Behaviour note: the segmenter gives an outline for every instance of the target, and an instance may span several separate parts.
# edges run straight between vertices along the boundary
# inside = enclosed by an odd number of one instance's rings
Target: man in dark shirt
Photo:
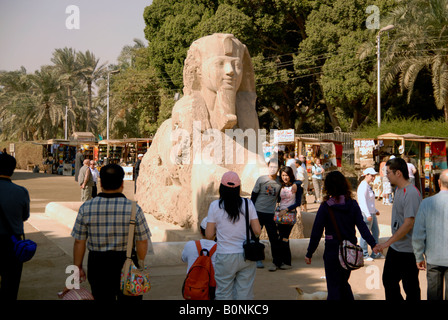
[[[10,180],[16,166],[16,159],[13,157],[4,153],[0,155],[0,280],[0,301],[17,299],[23,264],[15,257],[11,235],[19,236],[24,234],[24,227],[23,222],[29,218],[30,214],[30,200],[28,191],[23,187],[17,185]]]
[[[138,157],[138,159],[135,165],[135,170],[134,189],[134,193],[136,193],[137,183],[137,179],[139,175],[139,172],[142,159],[144,155],[143,154],[139,154]]]

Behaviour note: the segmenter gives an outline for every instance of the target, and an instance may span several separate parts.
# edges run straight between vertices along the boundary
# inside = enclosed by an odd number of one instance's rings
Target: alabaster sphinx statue
[[[218,197],[218,189],[222,174],[229,170],[237,171],[242,181],[242,195],[249,196],[257,178],[268,171],[262,152],[258,118],[255,107],[256,101],[254,70],[247,47],[231,34],[213,34],[194,41],[188,51],[184,65],[183,76],[184,85],[182,98],[174,105],[171,118],[165,121],[158,130],[148,151],[143,158],[137,183],[136,199],[144,211],[161,220],[196,230],[200,222],[207,214],[209,204]]]

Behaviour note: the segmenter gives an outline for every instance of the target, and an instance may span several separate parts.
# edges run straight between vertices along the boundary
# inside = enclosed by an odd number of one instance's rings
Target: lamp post
[[[389,25],[380,29],[377,35],[377,114],[378,128],[380,127],[381,123],[381,90],[380,85],[381,87],[380,80],[380,36],[382,32],[390,30],[394,28],[394,25]]]
[[[68,123],[67,119],[68,115],[68,106],[66,106],[65,109],[65,140],[67,140],[68,134],[68,127],[67,129]]]
[[[109,159],[109,133],[110,129],[109,126],[109,120],[110,110],[109,106],[110,94],[110,76],[111,74],[115,74],[120,72],[120,70],[112,70],[114,71],[109,71],[107,74],[107,159]]]

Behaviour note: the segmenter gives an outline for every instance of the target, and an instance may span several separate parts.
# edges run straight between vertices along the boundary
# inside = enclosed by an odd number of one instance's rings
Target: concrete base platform
[[[151,229],[154,255],[148,255],[146,263],[150,266],[175,265],[181,263],[180,258],[184,247],[187,241],[199,239],[199,234],[182,228],[178,226],[158,220],[149,214],[144,214]],[[40,217],[36,216],[30,221],[35,227],[39,227],[39,220],[41,220],[42,227],[41,231],[45,233],[45,229],[50,230],[46,235],[58,239],[66,239],[64,240],[57,240],[59,245],[65,252],[71,256],[72,252],[73,241],[70,236],[71,230],[75,222],[78,210],[82,203],[80,202],[50,202],[45,208],[45,215]],[[309,238],[302,239],[290,239],[290,248],[293,259],[304,258],[309,242]],[[309,236],[312,225],[314,221],[315,213],[302,212],[302,216],[304,228],[304,234]],[[268,240],[260,240],[266,246],[265,253],[267,261],[272,260],[270,244]],[[324,248],[324,242],[322,239],[314,256],[322,256]],[[386,229],[391,227],[386,226],[381,226],[381,234],[388,236]],[[56,228],[55,223],[62,225],[62,228]]]

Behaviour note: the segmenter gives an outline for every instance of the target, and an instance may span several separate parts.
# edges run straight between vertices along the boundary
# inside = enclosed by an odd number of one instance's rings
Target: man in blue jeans
[[[376,242],[379,243],[379,230],[378,221],[376,216],[380,214],[375,205],[375,194],[370,184],[374,181],[375,177],[378,173],[372,168],[368,168],[363,171],[363,179],[360,183],[357,189],[357,201],[363,215],[364,221],[368,227],[372,234]],[[375,258],[379,258],[383,257],[381,253],[376,254],[372,251],[371,255],[369,257],[367,243],[361,236],[360,241],[360,245],[363,250],[364,259],[367,261],[371,261]]]
[[[386,300],[404,300],[401,294],[400,283],[401,280],[405,292],[407,300],[420,300],[421,298],[418,275],[418,270],[412,244],[412,232],[417,214],[422,198],[418,190],[413,184],[409,182],[409,176],[406,162],[400,158],[395,158],[387,161],[386,166],[386,174],[391,183],[396,186],[395,197],[393,205],[391,221],[392,235],[385,243],[379,245],[380,251],[388,247],[383,274],[383,285],[385,289],[385,294]]]

